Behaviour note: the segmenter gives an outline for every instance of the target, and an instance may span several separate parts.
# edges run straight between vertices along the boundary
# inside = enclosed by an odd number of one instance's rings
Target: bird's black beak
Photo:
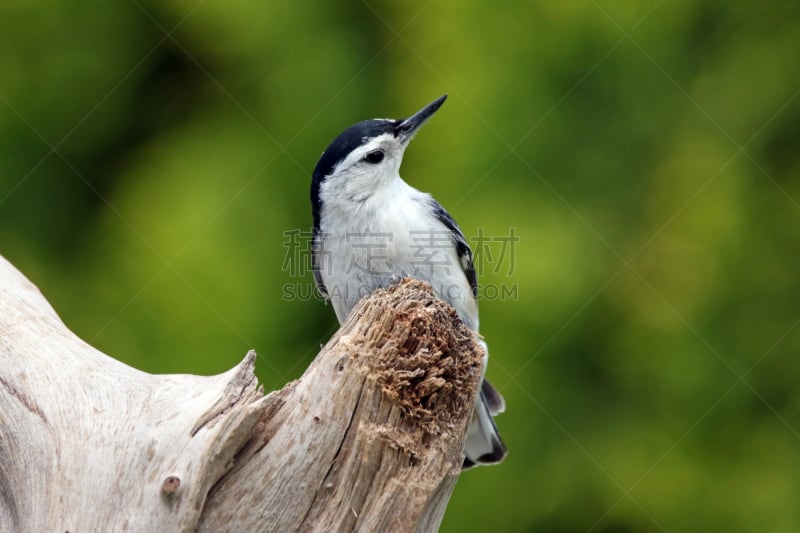
[[[427,121],[441,106],[447,98],[447,93],[429,104],[410,117],[398,121],[395,127],[395,136],[406,145],[414,135]]]

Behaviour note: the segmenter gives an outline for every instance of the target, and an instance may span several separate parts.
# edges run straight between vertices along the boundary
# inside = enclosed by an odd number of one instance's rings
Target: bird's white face
[[[324,203],[331,200],[362,202],[400,178],[399,171],[405,149],[408,143],[408,138],[404,142],[390,133],[386,133],[371,139],[354,150],[338,164],[321,185],[320,190],[320,196]]]

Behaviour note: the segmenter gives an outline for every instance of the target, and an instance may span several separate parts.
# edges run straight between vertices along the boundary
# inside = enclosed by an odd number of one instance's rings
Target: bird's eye
[[[371,164],[377,164],[381,162],[384,158],[384,152],[381,150],[375,150],[366,154],[363,160]]]

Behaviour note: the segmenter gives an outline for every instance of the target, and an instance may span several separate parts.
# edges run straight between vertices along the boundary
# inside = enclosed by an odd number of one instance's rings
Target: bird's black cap
[[[395,134],[395,129],[398,121],[383,119],[372,119],[359,122],[349,127],[336,137],[323,153],[313,173],[313,178],[321,181],[323,177],[331,174],[336,165],[344,159],[348,154],[368,140],[386,133]]]

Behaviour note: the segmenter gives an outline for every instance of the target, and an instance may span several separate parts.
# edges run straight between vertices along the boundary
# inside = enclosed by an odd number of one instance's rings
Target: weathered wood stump
[[[253,374],[256,354],[251,350],[240,365],[219,376],[150,375],[123,364],[89,346],[68,330],[36,288],[4,259],[0,258],[0,531],[352,531],[428,531],[437,529],[460,471],[464,439],[482,370],[480,349],[453,309],[434,297],[428,285],[411,279],[375,292],[361,302],[300,378],[265,396]]]

